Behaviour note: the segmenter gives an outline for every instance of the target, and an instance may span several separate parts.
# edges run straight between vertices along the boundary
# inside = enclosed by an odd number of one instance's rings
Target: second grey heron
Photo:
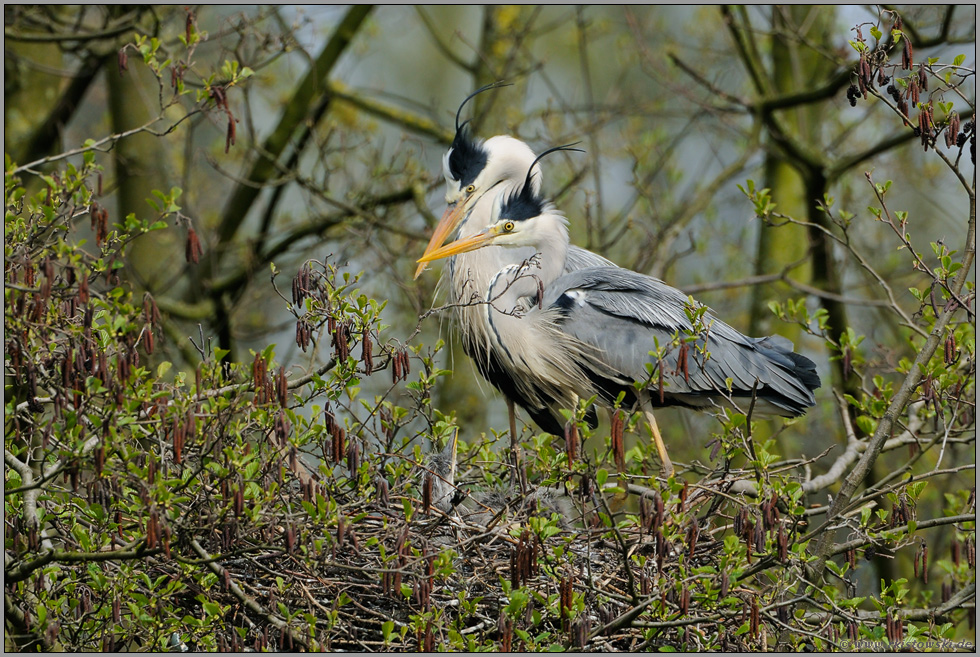
[[[450,260],[448,271],[448,300],[455,310],[455,323],[459,330],[464,351],[473,360],[482,376],[505,395],[508,405],[512,449],[515,460],[519,459],[514,404],[522,406],[542,430],[555,435],[564,435],[564,421],[559,409],[568,406],[567,394],[555,398],[552,385],[542,388],[533,386],[514,371],[510,359],[502,356],[488,320],[487,308],[482,305],[494,274],[507,265],[519,263],[534,254],[534,248],[515,249],[490,246],[477,252],[462,253]],[[480,233],[489,225],[494,201],[498,193],[510,190],[524,183],[528,169],[540,173],[535,155],[527,144],[510,136],[500,135],[481,141],[471,137],[466,121],[460,125],[460,115],[465,104],[476,95],[499,85],[489,85],[476,91],[464,100],[456,113],[456,131],[453,143],[443,158],[447,208],[434,231],[424,254],[439,248],[452,235],[463,238]],[[591,267],[616,266],[608,260],[587,250],[572,246],[567,251],[562,265],[565,271]],[[595,413],[592,409],[587,417],[591,424],[596,425]],[[416,279],[426,267],[422,262],[415,273]],[[541,185],[536,177],[532,185]]]
[[[541,254],[535,271],[512,263],[500,268],[488,287],[487,303],[503,307],[512,305],[514,312],[485,312],[488,325],[517,381],[528,387],[555,391],[558,400],[572,392],[585,399],[593,396],[609,407],[622,395],[625,404],[641,407],[646,416],[667,476],[674,472],[652,411],[656,406],[683,406],[698,409],[729,406],[755,398],[757,412],[796,418],[815,405],[813,391],[821,385],[813,361],[793,351],[792,342],[779,336],[749,339],[676,289],[655,278],[617,267],[601,267],[564,271],[569,246],[567,219],[540,196],[539,187],[531,183],[536,173],[532,165],[522,186],[497,193],[490,223],[485,229],[425,254],[419,263],[476,251],[492,246],[531,249]]]

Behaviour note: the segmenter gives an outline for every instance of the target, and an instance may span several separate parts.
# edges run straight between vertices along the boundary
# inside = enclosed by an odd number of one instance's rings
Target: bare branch
[[[224,567],[217,563],[195,537],[190,542],[191,547],[205,563],[208,569],[212,571],[221,580],[225,580],[230,591],[246,608],[263,618],[269,623],[278,629],[289,634],[294,643],[308,649],[310,645],[305,637],[297,632],[285,621],[277,615],[267,610],[253,598],[247,595]]]

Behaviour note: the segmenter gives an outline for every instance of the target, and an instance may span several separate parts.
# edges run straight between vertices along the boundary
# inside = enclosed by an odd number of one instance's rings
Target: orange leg
[[[511,486],[515,485],[515,477],[522,494],[527,494],[527,488],[526,475],[523,469],[522,455],[516,423],[516,412],[514,403],[508,399],[507,402],[509,417],[509,424],[511,443],[511,459],[512,465]]]
[[[643,410],[647,420],[660,457],[662,462],[662,474],[668,478],[674,475],[674,470],[658,427],[653,411],[652,405],[647,398],[643,400]]]

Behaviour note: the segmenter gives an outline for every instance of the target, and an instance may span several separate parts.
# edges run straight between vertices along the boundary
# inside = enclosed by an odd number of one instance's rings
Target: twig
[[[801,487],[805,493],[812,493],[832,485],[840,480],[850,465],[858,458],[859,450],[859,443],[851,423],[847,402],[835,391],[834,395],[837,402],[845,432],[847,436],[847,446],[845,451],[834,463],[826,473],[803,483]]]
[[[963,514],[965,515],[950,516],[939,518],[933,518],[915,522],[916,530],[943,526],[953,524],[968,522],[976,522],[976,514]],[[836,544],[830,554],[830,556],[841,554],[850,550],[859,548],[873,542],[872,537],[862,537],[845,542]],[[895,532],[908,531],[909,525],[905,524],[884,530],[888,532]]]
[[[163,116],[155,118],[143,125],[124,132],[113,134],[79,148],[48,156],[17,167],[10,173],[15,174],[23,172],[38,173],[34,169],[39,166],[64,159],[90,151],[97,150],[108,152],[112,150],[116,142],[126,137],[145,132],[158,137],[165,136],[177,128],[181,123],[201,110],[193,110],[175,122],[165,130],[161,132],[150,130],[151,126],[163,120]],[[108,148],[102,149],[108,143]]]
[[[205,561],[205,565],[217,576],[220,582],[227,577],[227,585],[232,594],[249,610],[265,619],[269,623],[278,629],[289,634],[293,642],[307,649],[311,647],[307,639],[295,631],[283,620],[278,616],[268,611],[254,599],[245,593],[224,567],[212,560],[211,556],[195,538],[190,541],[191,548]]]

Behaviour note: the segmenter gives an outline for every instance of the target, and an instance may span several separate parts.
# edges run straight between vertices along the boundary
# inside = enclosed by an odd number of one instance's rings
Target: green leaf
[[[275,350],[276,344],[272,343],[267,346],[262,352],[262,356],[269,365],[270,369],[275,356]]]
[[[927,481],[920,481],[918,482],[910,483],[906,489],[908,493],[913,499],[917,500],[920,496],[922,491],[928,483]]]
[[[965,56],[964,54],[960,54],[955,57],[953,61],[953,66],[958,66],[962,65],[965,60]]]
[[[865,434],[870,435],[874,433],[875,424],[873,419],[866,415],[861,415],[856,418],[856,423],[859,429]]]

